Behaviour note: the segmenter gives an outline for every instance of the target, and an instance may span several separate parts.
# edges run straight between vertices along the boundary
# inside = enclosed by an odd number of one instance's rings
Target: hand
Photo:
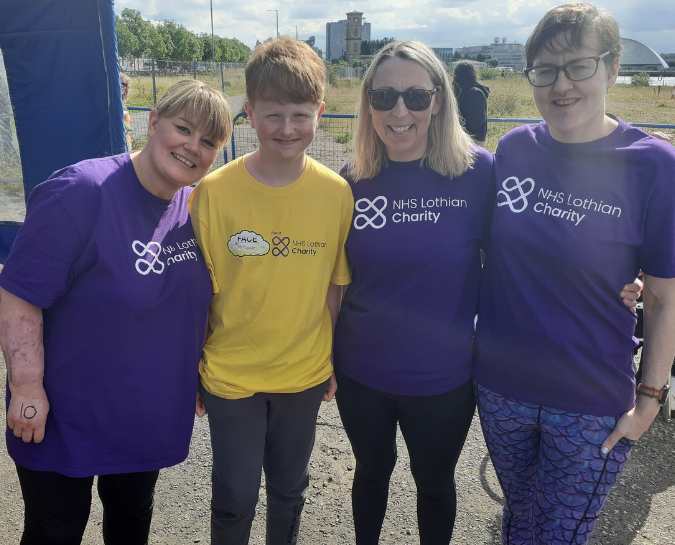
[[[196,416],[200,417],[200,418],[204,416],[207,412],[205,405],[201,396],[199,392],[197,392],[196,397],[196,403],[195,412]]]
[[[637,406],[627,412],[620,418],[611,434],[605,440],[601,449],[603,456],[606,456],[621,438],[626,438],[632,441],[637,441],[648,430],[659,411],[659,406],[655,399],[647,398],[645,399],[640,399]]]
[[[620,293],[622,303],[634,313],[636,308],[637,302],[642,293],[643,287],[643,282],[637,277],[632,283],[624,285]]]
[[[328,383],[326,391],[323,397],[323,401],[327,402],[332,401],[334,397],[337,390],[337,384],[334,372],[330,377]]]
[[[673,138],[672,136],[664,132],[660,131],[652,131],[651,135],[659,139],[663,140],[667,142],[672,142]]]
[[[49,410],[49,404],[46,393],[42,384],[36,385],[16,386],[10,385],[10,401],[7,413],[7,425],[16,437],[27,443],[41,443],[45,435],[45,429],[47,417]]]

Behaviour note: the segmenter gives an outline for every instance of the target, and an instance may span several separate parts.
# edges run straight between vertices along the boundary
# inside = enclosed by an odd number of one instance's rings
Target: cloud
[[[269,252],[270,246],[263,236],[255,232],[244,230],[231,236],[228,242],[228,248],[232,254],[238,257],[251,256],[262,256]]]
[[[372,38],[391,36],[402,39],[416,39],[433,46],[457,47],[490,43],[497,36],[524,43],[536,23],[548,9],[558,4],[561,0],[419,0],[249,0],[242,2],[213,0],[215,33],[225,37],[236,37],[250,46],[275,34],[276,18],[272,10],[279,9],[279,33],[295,36],[297,26],[299,37],[305,39],[311,35],[316,35],[319,48],[325,48],[325,23],[346,18],[346,12],[353,10],[362,11],[366,20],[372,24]],[[596,4],[609,10],[618,20],[623,35],[641,40],[657,51],[667,52],[675,51],[675,39],[672,30],[675,26],[675,3],[671,0],[598,0]],[[156,20],[171,19],[197,32],[210,32],[209,0],[117,0],[115,5],[118,12],[127,7],[139,10],[144,17]]]

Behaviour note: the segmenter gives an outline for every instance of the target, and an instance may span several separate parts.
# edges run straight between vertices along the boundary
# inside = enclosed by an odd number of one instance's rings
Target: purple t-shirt
[[[675,277],[675,148],[621,122],[609,136],[586,144],[562,144],[552,139],[545,123],[516,128],[501,139],[495,157],[497,199],[479,312],[476,375],[477,382],[507,397],[570,411],[600,416],[618,416],[634,404],[634,375],[631,367],[635,316],[620,302],[619,293],[624,284],[632,281],[640,269],[656,277]]]
[[[492,157],[486,150],[478,149],[474,167],[453,180],[420,166],[419,161],[408,163],[390,163],[375,178],[351,184],[355,201],[354,219],[346,247],[352,276],[337,322],[334,343],[334,360],[337,371],[371,388],[400,395],[434,395],[444,393],[469,381],[471,377],[471,355],[480,276],[480,250],[494,199]]]
[[[31,192],[25,222],[19,233],[0,278],[1,287],[44,310],[45,387],[51,407],[42,444],[24,444],[8,431],[6,436],[9,453],[17,464],[35,470],[53,471],[71,476],[149,471],[181,462],[187,455],[193,423],[198,376],[197,367],[204,336],[211,289],[209,276],[194,237],[187,206],[190,188],[179,189],[171,201],[164,201],[148,193],[138,180],[128,154],[81,162],[57,172]]]

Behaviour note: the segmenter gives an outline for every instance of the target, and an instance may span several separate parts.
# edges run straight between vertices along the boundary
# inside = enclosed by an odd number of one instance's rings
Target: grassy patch
[[[206,82],[215,88],[223,90],[226,96],[235,96],[245,94],[244,75],[243,69],[224,68],[223,72],[224,88],[221,84],[221,76],[219,72],[213,73],[197,73],[197,79]],[[151,76],[137,76],[131,78],[129,93],[127,103],[132,106],[153,107],[153,85]],[[190,73],[167,76],[156,76],[155,81],[158,100],[170,86],[179,81],[187,79],[193,79],[194,74]]]

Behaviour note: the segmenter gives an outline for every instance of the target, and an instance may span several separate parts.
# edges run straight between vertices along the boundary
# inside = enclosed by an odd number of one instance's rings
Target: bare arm
[[[675,352],[675,278],[666,279],[645,275],[644,284],[644,335],[645,343],[642,367],[642,382],[646,385],[659,389],[667,383]],[[658,402],[650,397],[638,396],[635,408],[623,415],[615,429],[605,442],[603,449],[610,450],[622,436],[635,441],[648,430],[659,410]]]
[[[44,368],[43,323],[41,309],[0,288],[0,344],[2,348],[7,368],[7,375],[10,393],[10,402],[7,412],[7,425],[14,434],[25,442],[39,443],[44,439],[46,421],[49,410],[49,405],[43,384]]]
[[[328,307],[334,329],[342,301],[342,298],[344,290],[344,286],[339,286],[331,283],[328,289],[326,303]]]
[[[330,284],[327,293],[326,304],[330,313],[333,329],[334,329],[341,304],[343,295],[344,287],[333,284]],[[330,376],[328,388],[324,396],[324,401],[331,401],[334,397],[337,387],[335,376],[334,373]]]

